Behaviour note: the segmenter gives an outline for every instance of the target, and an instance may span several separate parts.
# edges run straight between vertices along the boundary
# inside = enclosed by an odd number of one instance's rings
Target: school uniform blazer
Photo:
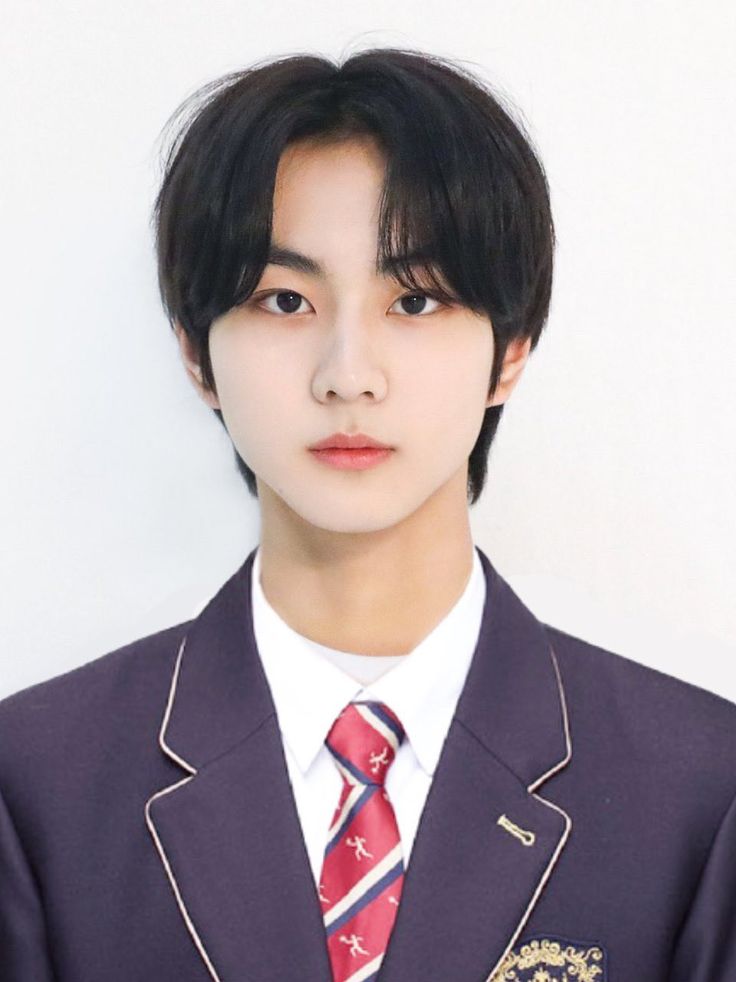
[[[421,817],[379,982],[484,982],[488,979],[642,982],[735,982],[736,967],[736,704],[562,633],[536,620],[479,550],[488,587],[479,638]],[[0,702],[0,973],[1,982],[328,982],[330,973],[322,914],[287,772],[278,721],[253,636],[250,604],[253,551],[196,618],[142,639]]]

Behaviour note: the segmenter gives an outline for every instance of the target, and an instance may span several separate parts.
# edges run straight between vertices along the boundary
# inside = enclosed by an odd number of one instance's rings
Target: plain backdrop
[[[258,509],[237,473],[227,436],[186,380],[157,292],[150,213],[160,174],[160,131],[176,106],[202,83],[270,56],[310,52],[338,59],[377,45],[418,49],[451,58],[479,73],[518,107],[548,172],[559,240],[551,319],[507,410],[492,450],[488,485],[470,515],[475,540],[540,618],[585,639],[736,700],[736,521],[734,517],[736,234],[734,121],[736,10],[731,3],[484,0],[448,4],[421,0],[244,3],[240,0],[130,0],[124,4],[63,0],[7,0],[0,43],[2,210],[1,602],[0,696],[85,663],[132,640],[192,616],[238,566],[259,539]]]

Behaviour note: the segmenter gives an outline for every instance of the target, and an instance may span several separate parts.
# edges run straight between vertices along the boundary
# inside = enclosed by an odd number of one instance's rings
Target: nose
[[[313,395],[322,403],[336,397],[350,403],[363,396],[369,397],[373,401],[380,401],[385,398],[387,387],[386,373],[375,344],[371,344],[368,330],[354,318],[349,323],[347,319],[335,324],[317,357],[312,383]]]

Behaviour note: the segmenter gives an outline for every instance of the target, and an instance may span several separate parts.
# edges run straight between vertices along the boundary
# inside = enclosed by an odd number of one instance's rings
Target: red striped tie
[[[397,912],[404,879],[404,866],[399,833],[394,811],[384,787],[385,776],[404,737],[404,729],[395,714],[381,702],[348,703],[333,725],[325,741],[343,778],[343,788],[330,826],[320,881],[320,897],[334,982],[374,982],[379,972]]]

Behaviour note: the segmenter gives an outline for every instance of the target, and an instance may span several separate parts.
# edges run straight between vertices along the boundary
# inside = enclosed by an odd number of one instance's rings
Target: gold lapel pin
[[[524,830],[509,820],[505,814],[501,814],[496,823],[521,841],[523,845],[528,847],[533,845],[535,841],[535,835],[533,832]]]

